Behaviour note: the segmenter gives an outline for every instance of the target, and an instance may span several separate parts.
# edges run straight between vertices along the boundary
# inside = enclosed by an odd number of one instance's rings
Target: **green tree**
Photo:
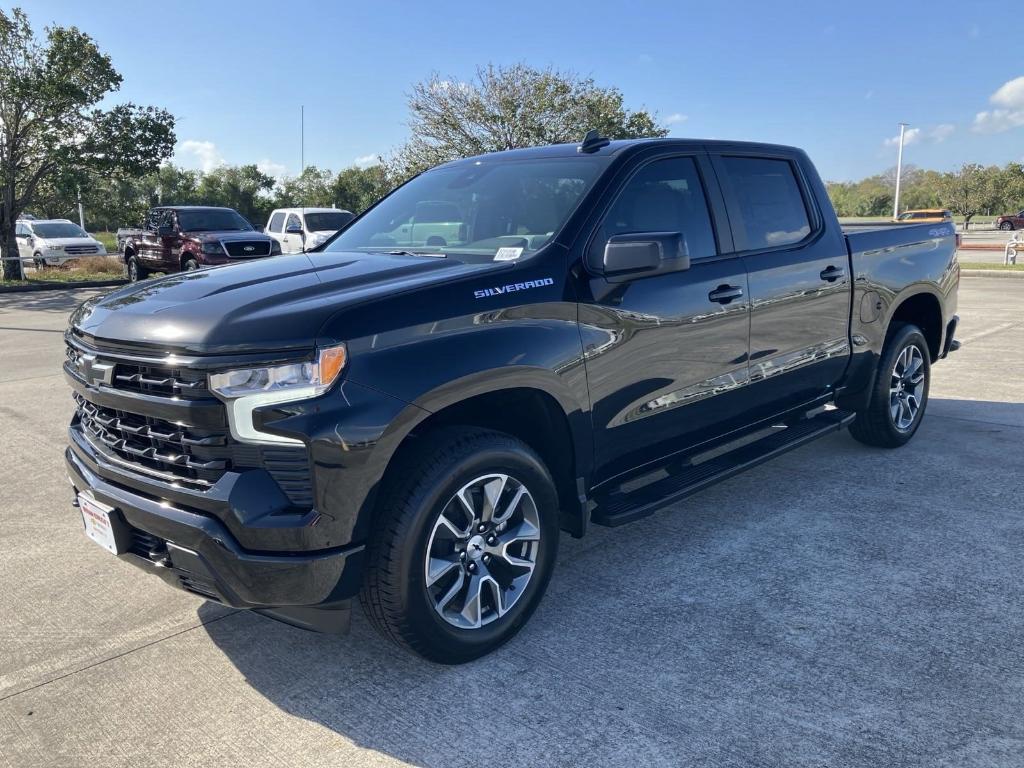
[[[596,129],[604,136],[614,139],[668,135],[668,131],[647,111],[631,111],[625,108],[623,94],[616,88],[600,87],[591,79],[552,69],[537,69],[521,63],[506,67],[491,65],[478,69],[474,81],[463,82],[442,78],[436,73],[425,81],[415,85],[409,99],[411,138],[389,160],[389,171],[398,181],[443,162],[483,153],[534,146],[579,141],[587,130]]]
[[[254,163],[240,166],[220,166],[202,175],[199,182],[196,196],[199,202],[208,205],[226,206],[236,210],[244,217],[255,224],[263,224],[274,204],[270,194],[274,186],[274,179],[258,169]]]
[[[345,169],[338,173],[332,184],[332,200],[339,208],[343,208],[358,214],[373,205],[390,191],[391,187],[384,166],[378,164],[365,168],[353,167]]]
[[[22,279],[14,226],[19,215],[35,202],[44,182],[56,190],[86,173],[137,176],[153,171],[174,149],[173,117],[164,110],[127,103],[104,109],[97,106],[106,96],[119,88],[122,81],[108,56],[100,51],[93,39],[75,27],[48,27],[43,42],[36,37],[25,13],[16,7],[9,15],[0,10],[0,254],[6,279]]]
[[[1000,170],[994,166],[986,167],[976,164],[965,164],[958,171],[941,174],[938,193],[943,206],[964,217],[964,231],[969,229],[971,219],[977,214],[996,209],[1000,206]]]
[[[275,207],[330,207],[333,203],[333,192],[332,187],[333,175],[330,170],[317,168],[316,166],[307,166],[299,176],[285,178],[279,183]]]

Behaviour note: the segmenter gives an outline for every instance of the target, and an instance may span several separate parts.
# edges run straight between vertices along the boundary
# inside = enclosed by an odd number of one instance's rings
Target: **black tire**
[[[183,271],[194,271],[199,269],[199,264],[195,259],[189,258],[183,264]]]
[[[930,384],[930,354],[928,345],[920,329],[912,324],[898,323],[891,328],[881,356],[874,386],[869,404],[866,409],[858,413],[849,430],[853,437],[864,444],[877,447],[896,448],[905,444],[914,436],[925,414]],[[896,365],[904,351],[914,346],[920,355],[923,389],[918,393],[919,405],[910,423],[901,428],[893,414],[893,399],[892,388],[899,379],[895,374]]]
[[[36,270],[40,272],[44,270],[46,266],[44,259],[40,253],[35,253],[33,256],[33,264]]]
[[[1004,221],[999,225],[1000,230],[1009,231],[1014,230],[1014,224],[1009,221]]]
[[[473,428],[442,428],[417,439],[422,445],[399,458],[393,481],[383,489],[379,513],[369,547],[367,572],[361,596],[362,605],[372,624],[387,638],[427,659],[444,664],[461,664],[485,655],[511,639],[530,617],[543,595],[551,575],[558,545],[558,496],[549,472],[535,452],[511,435]],[[440,516],[455,499],[456,492],[475,480],[498,472],[526,487],[531,498],[529,509],[536,513],[538,531],[533,571],[503,616],[496,609],[497,595],[491,593],[489,622],[470,629],[453,625],[435,605],[452,605],[431,595],[426,574],[427,557]],[[469,569],[476,567],[462,555],[462,564],[454,564],[452,578],[471,580]],[[484,618],[484,597],[480,598],[477,624]],[[503,564],[494,558],[490,566],[496,576]],[[506,598],[515,590],[494,586]],[[460,545],[456,541],[452,559],[458,559]]]
[[[127,265],[127,271],[129,282],[137,282],[146,279],[148,275],[148,271],[139,264],[137,259],[134,254],[128,256]]]

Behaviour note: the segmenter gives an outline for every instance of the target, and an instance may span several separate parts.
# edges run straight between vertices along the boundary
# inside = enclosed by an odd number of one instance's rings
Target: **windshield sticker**
[[[519,259],[524,249],[521,247],[500,247],[497,251],[494,257],[493,261],[510,261]]]
[[[479,290],[474,292],[475,299],[478,299],[507,294],[514,292],[554,285],[554,279],[549,277],[540,279]]]

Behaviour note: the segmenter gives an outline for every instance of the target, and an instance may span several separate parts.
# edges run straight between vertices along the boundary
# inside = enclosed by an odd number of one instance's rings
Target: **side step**
[[[764,437],[703,461],[683,464],[662,478],[629,492],[617,489],[603,496],[597,495],[591,519],[595,524],[613,527],[637,520],[709,486],[846,426],[854,419],[855,413],[837,410],[826,410],[815,416],[778,429]]]

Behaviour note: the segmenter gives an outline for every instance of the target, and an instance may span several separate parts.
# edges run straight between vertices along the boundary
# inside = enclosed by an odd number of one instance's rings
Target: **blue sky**
[[[34,24],[75,24],[98,40],[125,79],[117,99],[164,106],[178,116],[178,162],[193,167],[256,161],[276,174],[299,171],[299,106],[306,105],[306,161],[336,170],[395,148],[407,134],[406,93],[434,70],[451,79],[469,79],[479,64],[522,62],[571,70],[622,89],[629,107],[655,110],[677,136],[772,141],[805,147],[827,179],[856,179],[895,165],[895,147],[885,145],[902,119],[913,126],[904,160],[922,167],[948,169],[965,162],[998,163],[1024,160],[1024,60],[1013,3],[1001,2],[719,2],[480,2],[280,2],[68,0],[22,0]]]

